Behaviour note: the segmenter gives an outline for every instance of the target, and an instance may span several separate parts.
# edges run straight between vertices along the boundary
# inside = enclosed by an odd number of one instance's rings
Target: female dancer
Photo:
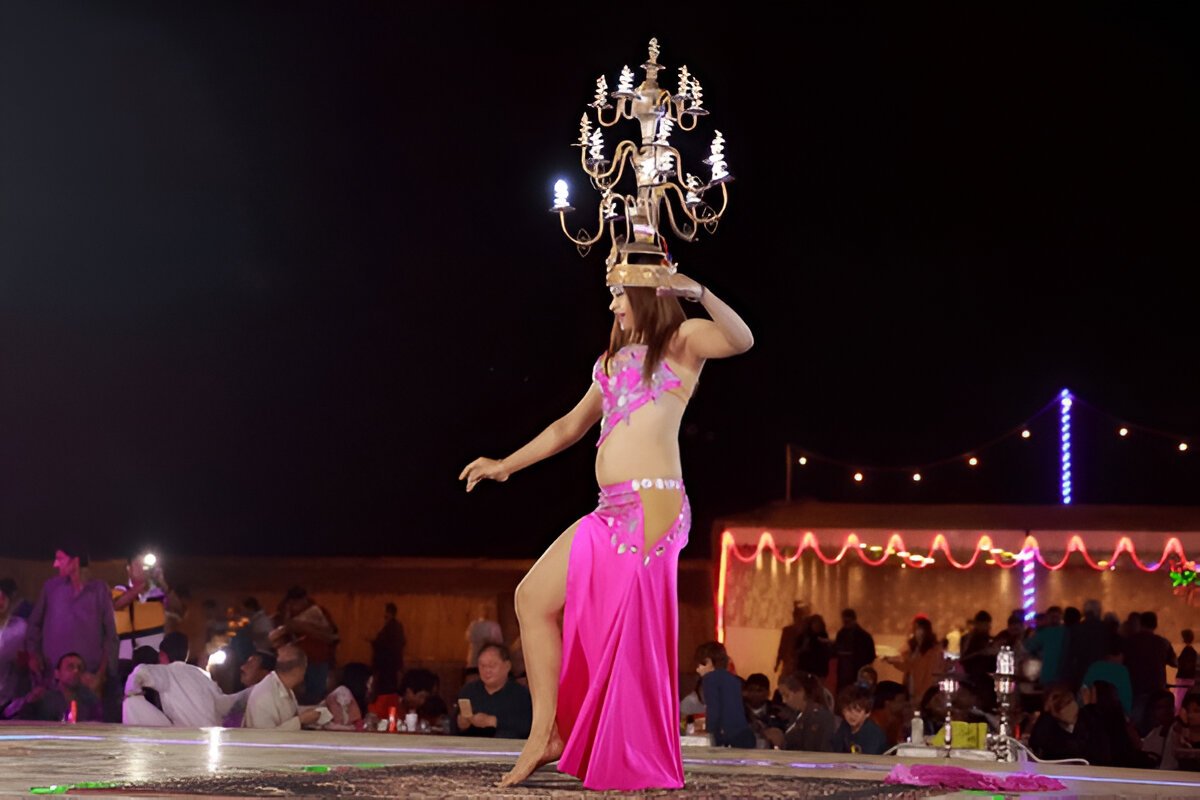
[[[576,407],[510,456],[500,460],[478,458],[461,471],[468,493],[483,478],[499,481],[576,443],[597,421],[602,421],[595,472],[601,488],[599,508],[561,533],[516,589],[515,601],[533,706],[532,731],[517,761],[500,786],[518,784],[539,767],[558,759],[560,771],[580,777],[588,789],[682,788],[683,774],[679,740],[676,570],[679,552],[686,543],[691,514],[682,480],[678,436],[682,415],[706,360],[740,354],[752,347],[753,335],[738,314],[699,283],[676,273],[656,288],[610,282],[614,320],[609,347],[594,365],[592,384]],[[712,319],[686,319],[678,297],[701,303]],[[556,618],[563,611],[561,633]]]

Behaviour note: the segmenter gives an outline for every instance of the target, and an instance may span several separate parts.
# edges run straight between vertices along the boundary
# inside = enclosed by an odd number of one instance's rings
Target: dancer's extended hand
[[[459,476],[459,480],[467,480],[466,491],[470,492],[479,481],[485,479],[494,480],[498,482],[505,482],[509,476],[509,472],[502,461],[481,457],[468,464]]]
[[[657,288],[655,293],[659,296],[671,295],[694,302],[698,302],[702,299],[704,292],[703,285],[681,273],[676,273],[668,278],[668,284]]]

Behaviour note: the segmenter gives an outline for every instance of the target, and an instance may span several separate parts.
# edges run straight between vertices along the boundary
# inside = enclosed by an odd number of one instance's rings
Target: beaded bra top
[[[603,413],[600,436],[597,444],[598,448],[622,420],[628,423],[635,411],[650,402],[656,402],[663,394],[683,386],[683,382],[663,358],[657,365],[648,385],[643,379],[643,367],[648,347],[642,343],[623,346],[610,361],[611,376],[604,373],[604,355],[598,358],[593,368],[593,379],[601,389]]]

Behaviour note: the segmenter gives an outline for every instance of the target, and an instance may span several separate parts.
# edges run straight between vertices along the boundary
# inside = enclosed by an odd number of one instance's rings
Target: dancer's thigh
[[[668,533],[677,522],[682,509],[683,495],[681,491],[669,489],[647,489],[639,490],[643,511],[643,543],[647,551],[652,548]]]
[[[515,597],[518,613],[556,613],[562,609],[565,603],[566,581],[571,547],[581,519],[566,529],[546,550],[518,585]]]

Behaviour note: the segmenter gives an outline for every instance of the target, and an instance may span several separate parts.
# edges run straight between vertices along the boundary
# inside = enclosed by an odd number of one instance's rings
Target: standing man
[[[792,624],[782,627],[775,666],[779,676],[788,675],[796,671],[797,667],[796,658],[801,637],[807,628],[807,622],[811,608],[806,601],[797,600],[793,602]]]
[[[395,694],[398,690],[398,676],[403,670],[403,657],[406,640],[403,627],[397,618],[397,606],[389,601],[385,607],[385,623],[371,642],[372,650],[372,664],[374,679],[375,694]]]
[[[858,624],[856,610],[848,608],[842,612],[843,625],[836,636],[835,645],[837,660],[837,692],[857,681],[859,670],[872,664],[876,660],[875,644],[872,636]]]
[[[108,586],[99,579],[85,580],[81,570],[88,565],[88,556],[78,547],[57,550],[54,562],[58,575],[46,581],[28,622],[26,646],[30,656],[30,669],[35,676],[49,678],[49,670],[56,668],[63,656],[74,652],[84,662],[80,683],[103,698],[105,721],[120,722],[121,688],[117,668],[118,642],[112,601]]]
[[[295,586],[288,590],[283,603],[281,625],[305,654],[307,666],[304,682],[298,693],[302,702],[312,705],[322,702],[328,691],[327,683],[335,658],[335,649],[339,640],[337,628],[328,612],[311,598],[303,587]],[[280,655],[280,663],[284,662]]]
[[[500,624],[490,617],[488,603],[480,602],[476,604],[474,620],[468,626],[465,636],[468,645],[466,667],[475,667],[479,657],[484,647],[489,644],[504,644],[504,639]]]

